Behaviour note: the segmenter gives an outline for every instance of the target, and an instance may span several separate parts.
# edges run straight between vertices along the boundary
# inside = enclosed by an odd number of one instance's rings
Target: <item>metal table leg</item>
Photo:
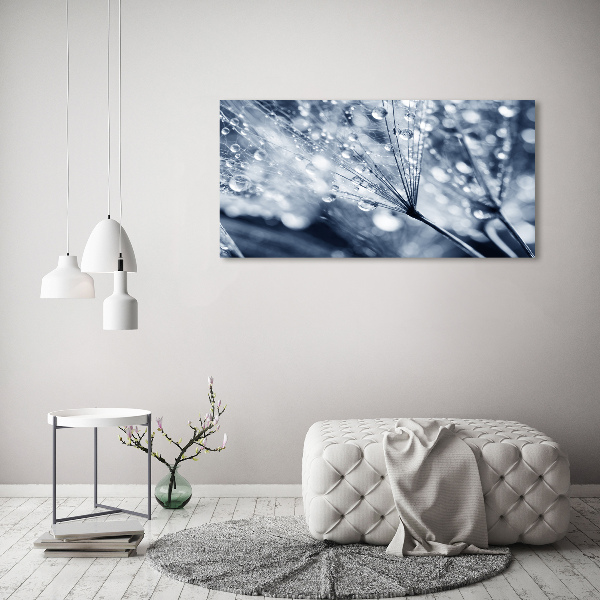
[[[94,429],[94,508],[98,508],[97,484],[97,440],[98,432],[96,426]]]
[[[52,484],[53,502],[53,524],[57,523],[56,510],[56,440],[57,422],[57,418],[55,415],[53,418],[53,480]]]
[[[53,496],[53,524],[60,522],[100,516],[117,513],[125,513],[144,518],[151,519],[151,469],[152,447],[151,428],[151,414],[149,414],[146,425],[148,438],[148,457],[147,470],[148,480],[147,484],[148,500],[148,509],[147,514],[124,509],[98,503],[98,434],[97,427],[94,428],[94,507],[109,509],[102,512],[98,512],[63,518],[57,518],[56,513],[56,492],[57,488],[56,477],[56,464],[57,460],[56,441],[56,433],[57,429],[70,428],[57,426],[57,417],[53,416],[53,480],[52,484]]]
[[[147,480],[148,508],[148,513],[147,517],[149,521],[151,518],[151,469],[152,447],[152,437],[151,426],[152,422],[151,418],[151,414],[148,414],[147,428],[148,444],[148,463],[147,467],[148,469]]]

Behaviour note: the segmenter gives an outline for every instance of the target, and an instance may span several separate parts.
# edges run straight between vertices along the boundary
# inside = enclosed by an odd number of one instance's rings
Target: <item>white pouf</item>
[[[547,544],[559,540],[566,534],[570,519],[569,487],[570,473],[568,458],[554,441],[539,431],[518,422],[476,419],[440,419],[445,423],[455,423],[457,433],[473,449],[479,469],[484,497],[490,545],[501,545],[519,542],[531,544]],[[387,545],[392,539],[399,524],[399,520],[387,476],[382,443],[384,432],[393,430],[397,419],[383,419],[320,421],[311,426],[305,438],[302,471],[302,485],[305,516],[312,537],[343,543],[363,542],[378,545]]]

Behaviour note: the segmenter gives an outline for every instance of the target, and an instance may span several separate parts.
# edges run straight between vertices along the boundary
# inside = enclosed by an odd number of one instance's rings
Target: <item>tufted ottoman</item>
[[[559,540],[566,534],[570,519],[570,505],[568,497],[570,474],[568,459],[556,443],[539,431],[518,422],[475,419],[440,419],[446,423],[454,423],[456,433],[473,449],[479,469],[484,497],[490,545],[501,545],[519,542],[531,544],[547,544]],[[382,442],[384,432],[393,430],[397,419],[376,419],[327,421],[318,422],[311,426],[305,438],[302,471],[302,485],[305,516],[312,537],[343,543],[363,542],[378,545],[387,545],[395,534],[399,521],[387,475]]]

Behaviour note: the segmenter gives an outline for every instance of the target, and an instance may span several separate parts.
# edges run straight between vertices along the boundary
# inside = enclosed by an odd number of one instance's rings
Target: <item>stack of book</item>
[[[143,526],[136,520],[126,520],[124,521],[110,521],[100,522],[88,521],[80,522],[68,521],[55,524],[50,532],[44,534],[34,542],[34,547],[44,549],[44,557],[111,557],[115,558],[128,557],[135,553],[138,546],[144,536]]]

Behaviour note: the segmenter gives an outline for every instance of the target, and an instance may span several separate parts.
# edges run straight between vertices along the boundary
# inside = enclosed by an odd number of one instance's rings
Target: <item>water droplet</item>
[[[240,151],[241,147],[237,144],[233,144],[230,148],[231,152],[236,153]]]
[[[221,129],[221,134],[225,136],[229,134],[230,133],[230,129],[226,127],[225,127]]]
[[[341,156],[346,159],[347,159],[351,158],[352,154],[351,153],[348,149],[346,149],[341,152]]]
[[[478,123],[480,120],[480,114],[477,112],[473,110],[466,110],[462,112],[462,118],[467,122],[473,124]]]
[[[334,195],[330,194],[325,196],[324,196],[321,198],[323,202],[328,203],[329,203],[333,202],[336,198]]]
[[[460,172],[464,174],[468,174],[472,172],[472,168],[467,164],[461,161],[460,161],[456,163],[456,169]]]
[[[352,141],[356,141],[358,140],[358,136],[354,133],[350,133],[348,137],[349,140]]]
[[[232,168],[230,167],[234,167],[236,163],[232,160],[230,159],[225,162],[226,166]]]
[[[378,209],[373,215],[373,222],[377,228],[383,231],[388,232],[393,232],[398,230],[402,225],[401,220],[391,214],[388,210],[384,209]]]
[[[421,129],[428,132],[432,131],[438,124],[439,126],[439,120],[437,117],[433,116],[429,116],[422,121],[421,125]]]
[[[431,174],[438,182],[443,183],[447,183],[451,178],[449,174],[441,168],[436,166],[431,169]]]
[[[362,180],[361,179],[359,176],[355,176],[352,178],[352,182],[358,185],[359,184],[360,184]]]
[[[509,118],[515,116],[519,110],[515,107],[511,107],[506,105],[502,105],[498,108],[498,112],[504,117]]]
[[[532,107],[527,110],[526,114],[529,120],[534,121],[535,121],[535,107]]]
[[[229,186],[233,191],[238,192],[242,192],[248,189],[250,183],[248,179],[242,175],[237,174],[232,177],[229,182]]]
[[[262,161],[266,159],[267,157],[267,153],[263,150],[260,149],[256,150],[254,154],[254,158],[259,161]]]
[[[505,160],[508,156],[505,151],[501,148],[499,148],[494,151],[494,153],[495,157],[500,160]]]
[[[339,186],[337,184],[333,184],[331,187],[331,191],[334,192],[340,191],[339,190]]]
[[[521,136],[526,143],[534,144],[535,142],[535,130],[530,128],[526,128],[528,129],[524,129],[521,133]]]
[[[410,129],[403,129],[398,132],[398,134],[402,139],[407,140],[413,138],[414,132]]]
[[[371,114],[373,118],[377,120],[381,120],[385,118],[387,114],[387,110],[382,107],[378,107],[374,109],[373,109]]]
[[[230,120],[230,124],[235,127],[235,126],[239,125],[239,120],[238,118],[234,118]]]
[[[404,115],[404,119],[408,122],[414,121],[415,117],[416,117],[415,113],[409,110],[406,110]]]
[[[471,214],[477,219],[480,220],[484,220],[489,219],[498,215],[495,215],[492,211],[483,209],[484,208],[476,208],[474,211],[473,209]]]
[[[384,149],[388,152],[392,151],[392,147],[391,144],[385,144]]]
[[[357,203],[358,208],[362,211],[367,212],[373,211],[377,206],[371,202],[366,200],[362,200]]]
[[[298,215],[291,213],[284,213],[281,217],[282,223],[287,227],[291,229],[300,230],[306,228],[310,223],[309,219],[302,215]]]
[[[296,156],[295,154],[295,159],[298,161],[302,161],[303,159],[303,157],[301,155],[297,154]]]
[[[308,163],[305,168],[305,170],[308,174],[313,175],[317,173],[317,169],[312,163]]]

